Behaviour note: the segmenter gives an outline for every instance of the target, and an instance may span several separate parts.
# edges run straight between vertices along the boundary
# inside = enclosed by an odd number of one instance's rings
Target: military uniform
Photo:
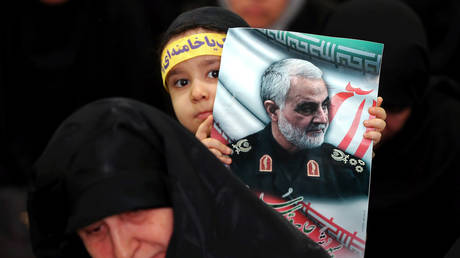
[[[364,161],[325,142],[318,148],[303,150],[292,154],[283,149],[274,139],[269,125],[264,129],[243,139],[237,141],[230,145],[233,149],[231,169],[241,178],[244,183],[254,190],[271,194],[281,197],[288,195],[295,196],[303,196],[307,198],[326,198],[341,199],[349,197],[368,196],[369,170]]]

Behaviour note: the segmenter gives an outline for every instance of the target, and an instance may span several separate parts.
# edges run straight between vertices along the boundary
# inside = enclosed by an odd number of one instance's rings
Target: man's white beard
[[[287,141],[296,146],[301,150],[305,149],[309,149],[319,147],[324,141],[324,132],[327,130],[328,124],[321,124],[313,126],[317,129],[323,129],[322,133],[316,133],[311,136],[307,135],[307,131],[311,128],[301,129],[303,128],[297,128],[293,126],[286,120],[281,112],[280,113],[278,119],[278,126],[280,131]]]

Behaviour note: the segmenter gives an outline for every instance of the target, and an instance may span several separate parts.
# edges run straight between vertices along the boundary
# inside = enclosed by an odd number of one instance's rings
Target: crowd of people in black
[[[27,1],[5,1],[0,9],[0,205],[0,257],[34,257],[30,244],[26,203],[31,170],[59,125],[77,109],[95,100],[110,97],[125,97],[144,102],[174,116],[169,97],[162,85],[157,49],[162,35],[174,19],[182,12],[203,6],[222,6],[238,14],[252,26],[271,28],[381,42],[385,44],[379,96],[384,98],[383,106],[388,114],[382,140],[376,147],[372,167],[366,257],[376,257],[385,254],[401,257],[452,257],[459,252],[454,242],[459,238],[460,196],[460,172],[456,165],[460,144],[460,122],[460,77],[456,61],[460,58],[460,2],[453,0],[434,1],[392,0],[289,0],[245,1],[225,0],[175,1],[115,0],[31,0]],[[275,6],[275,1],[279,9],[271,9],[265,6]]]

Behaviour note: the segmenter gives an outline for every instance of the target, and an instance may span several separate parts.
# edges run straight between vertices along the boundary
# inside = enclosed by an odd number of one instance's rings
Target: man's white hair
[[[280,108],[284,107],[286,97],[290,87],[290,81],[292,77],[300,76],[305,78],[314,79],[322,79],[322,71],[310,62],[301,59],[289,58],[272,63],[265,71],[262,76],[261,83],[261,93],[262,102],[269,100],[273,100]]]

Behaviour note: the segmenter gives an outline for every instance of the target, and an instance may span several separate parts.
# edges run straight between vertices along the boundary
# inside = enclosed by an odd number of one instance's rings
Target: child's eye
[[[174,84],[174,86],[180,88],[184,87],[189,84],[189,81],[186,79],[181,79],[177,80]]]
[[[208,75],[209,78],[218,78],[219,72],[219,70],[213,70],[209,72]]]

